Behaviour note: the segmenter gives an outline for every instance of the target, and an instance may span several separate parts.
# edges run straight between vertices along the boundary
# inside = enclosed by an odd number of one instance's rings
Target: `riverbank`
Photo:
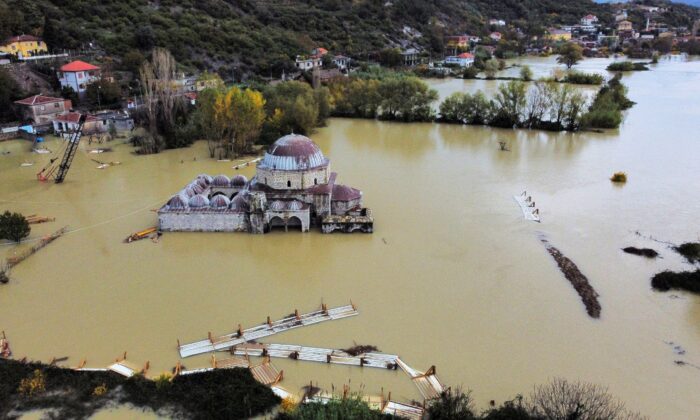
[[[267,413],[281,401],[269,388],[257,382],[247,369],[224,369],[175,377],[163,376],[151,381],[138,374],[128,379],[110,371],[79,371],[51,366],[35,362],[25,363],[0,358],[0,417],[9,419],[38,409],[56,418],[86,418],[103,409],[126,404],[143,409],[148,409],[171,418],[205,419],[216,418],[246,418]]]

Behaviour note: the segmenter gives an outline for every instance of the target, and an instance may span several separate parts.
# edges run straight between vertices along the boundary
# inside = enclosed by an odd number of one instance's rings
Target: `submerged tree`
[[[6,210],[0,217],[0,238],[10,240],[15,242],[19,242],[28,236],[31,230],[29,224],[24,216],[19,213],[12,213]]]
[[[559,55],[557,58],[558,63],[566,65],[567,68],[570,68],[577,64],[583,57],[583,50],[581,46],[577,44],[572,42],[568,42],[560,47],[559,52],[558,50]]]

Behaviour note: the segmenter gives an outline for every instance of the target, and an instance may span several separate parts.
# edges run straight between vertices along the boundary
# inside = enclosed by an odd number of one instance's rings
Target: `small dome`
[[[246,200],[245,196],[243,193],[236,195],[231,202],[231,209],[237,211],[248,211],[250,208],[249,204]]]
[[[205,179],[201,178],[197,178],[195,181],[197,184],[198,185],[203,188],[206,188],[208,185]]]
[[[234,187],[239,188],[244,187],[247,183],[248,182],[247,178],[243,175],[238,175],[234,176],[231,180],[231,186]]]
[[[183,197],[180,195],[175,195],[169,200],[167,204],[168,208],[175,209],[182,209],[187,207],[187,201],[183,200]]]
[[[205,188],[195,181],[188,186],[196,193],[194,194],[201,194],[204,192]]]
[[[189,203],[189,207],[194,208],[201,208],[208,207],[209,205],[209,199],[203,195],[199,194],[190,198]]]
[[[287,204],[287,208],[288,210],[297,211],[302,209],[303,205],[300,201],[294,200],[292,201],[291,201]]]
[[[223,175],[217,175],[213,180],[212,182],[213,186],[220,187],[229,187],[230,185],[230,180],[227,176]]]
[[[210,175],[206,174],[201,174],[197,176],[197,179],[201,179],[205,181],[206,185],[208,185],[212,183],[213,182],[213,178]]]
[[[334,201],[349,201],[361,198],[362,194],[359,190],[351,187],[339,184],[335,184],[333,187],[331,199]]]
[[[230,205],[230,201],[227,196],[220,194],[218,194],[211,198],[209,203],[211,207],[216,208],[226,208]]]
[[[271,210],[276,211],[280,211],[284,210],[286,206],[284,202],[277,200],[276,201],[272,201],[269,206]]]
[[[189,186],[182,190],[182,193],[188,197],[188,199],[193,196],[197,194],[196,193],[192,187],[193,186]]]

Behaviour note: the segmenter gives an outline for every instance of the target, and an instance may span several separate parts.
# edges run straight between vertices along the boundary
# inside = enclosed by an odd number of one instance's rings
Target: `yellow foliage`
[[[296,403],[292,398],[288,397],[284,398],[281,402],[281,410],[284,412],[288,413],[293,412],[297,405]]]
[[[96,397],[103,396],[105,393],[106,395],[107,389],[108,391],[106,384],[103,383],[103,384],[96,387],[95,388],[93,391],[93,396],[98,396]]]
[[[20,394],[28,396],[32,396],[41,393],[45,391],[45,379],[43,373],[38,369],[33,372],[32,376],[22,379],[19,386],[18,390]]]

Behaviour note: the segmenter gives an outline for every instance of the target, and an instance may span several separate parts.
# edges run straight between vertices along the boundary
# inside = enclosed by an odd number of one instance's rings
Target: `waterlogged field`
[[[600,133],[553,133],[431,124],[406,124],[336,119],[312,135],[339,174],[339,182],[360,188],[376,219],[374,235],[332,235],[274,232],[269,235],[166,233],[159,242],[121,243],[128,234],[156,224],[155,209],[199,173],[234,175],[233,163],[208,160],[205,143],[152,156],[134,156],[130,146],[112,142],[113,152],[93,156],[80,151],[64,185],[38,183],[33,176],[49,157],[31,154],[25,141],[0,142],[0,175],[0,208],[55,217],[56,222],[33,226],[31,241],[66,224],[73,231],[14,268],[11,283],[0,287],[0,328],[7,332],[16,356],[44,360],[69,355],[66,365],[76,365],[84,357],[92,367],[105,366],[126,350],[133,364],[151,363],[153,374],[172,368],[178,360],[176,339],[185,342],[264,322],[267,315],[278,319],[297,308],[303,313],[324,303],[335,306],[356,302],[360,316],[290,331],[264,341],[327,347],[372,344],[422,370],[434,364],[443,383],[468,387],[480,406],[512,397],[556,376],[604,384],[634,409],[658,419],[688,419],[698,415],[700,371],[690,366],[676,366],[675,359],[700,365],[700,297],[683,293],[652,292],[649,279],[658,270],[691,268],[664,245],[639,237],[635,232],[676,243],[697,239],[700,208],[700,143],[697,135],[700,118],[700,63],[667,58],[650,71],[625,75],[631,100],[637,101],[619,130]],[[350,382],[353,389],[375,394],[383,389],[402,401],[421,398],[404,373],[278,360],[274,364],[285,371],[284,387],[295,391],[311,381],[328,388]],[[601,319],[589,319],[579,298],[539,241],[541,234],[574,261],[600,294]],[[454,91],[494,90],[499,82],[444,80],[432,82],[443,97]],[[527,188],[541,210],[542,224],[525,221],[512,196]],[[655,247],[664,258],[651,261],[621,252],[628,245]],[[552,71],[552,59],[529,60],[537,77]],[[582,70],[604,72],[606,60],[592,60],[581,63]],[[619,187],[607,180],[616,171],[628,172],[628,184]],[[208,356],[183,360],[188,368],[208,366]],[[28,245],[0,245],[0,255],[9,256]],[[91,158],[123,164],[98,171]],[[668,342],[683,346],[687,354],[677,356]],[[498,141],[506,141],[511,152],[499,152]],[[34,167],[19,167],[24,161],[35,161]],[[253,166],[239,172],[252,177]]]

